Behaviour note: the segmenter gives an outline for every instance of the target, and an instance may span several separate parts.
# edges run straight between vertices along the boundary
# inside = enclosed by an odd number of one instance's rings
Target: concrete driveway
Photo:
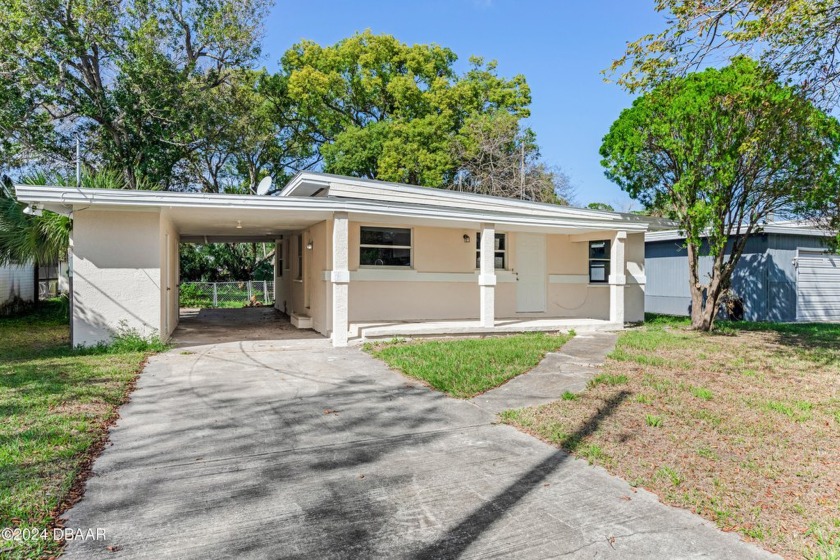
[[[333,349],[325,339],[286,339],[179,348],[151,359],[129,404],[123,407],[108,448],[97,461],[84,498],[67,514],[67,527],[105,529],[106,540],[70,541],[66,558],[491,558],[604,557],[613,558],[757,558],[770,556],[688,512],[661,505],[652,494],[633,491],[626,483],[507,426],[494,424],[494,416],[473,404],[444,397],[402,377],[356,349]],[[610,416],[608,408],[580,430],[587,430]]]

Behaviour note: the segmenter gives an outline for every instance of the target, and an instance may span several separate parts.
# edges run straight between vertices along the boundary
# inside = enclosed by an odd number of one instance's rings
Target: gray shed
[[[775,222],[764,227],[762,233],[751,236],[733,275],[732,289],[744,302],[746,319],[752,321],[793,322],[817,322],[840,321],[840,256],[828,254],[825,248],[829,233],[795,222]],[[691,304],[688,280],[688,260],[683,238],[677,230],[646,233],[645,252],[646,281],[645,312],[688,316]],[[711,257],[701,257],[701,275],[705,276],[711,273]]]

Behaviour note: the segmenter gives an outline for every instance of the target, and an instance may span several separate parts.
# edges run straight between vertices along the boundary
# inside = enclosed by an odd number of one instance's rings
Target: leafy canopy
[[[54,168],[74,161],[74,136],[83,139],[88,168],[118,169],[129,186],[135,189],[142,179],[171,188],[184,187],[177,181],[177,166],[192,155],[205,135],[206,124],[218,115],[217,89],[229,79],[231,70],[249,67],[259,53],[260,22],[267,6],[265,0],[127,0],[116,3],[102,0],[45,0],[41,1],[2,0],[0,22],[0,164],[10,170],[40,164]]]
[[[619,72],[619,83],[631,90],[647,89],[669,77],[695,70],[702,64],[717,63],[729,56],[740,53],[759,53],[761,61],[783,76],[799,84],[813,98],[835,106],[840,99],[840,21],[840,0],[655,0],[655,11],[666,13],[668,25],[663,31],[646,35],[628,45],[624,55],[613,63],[611,70]]]
[[[325,48],[311,41],[303,41],[286,52],[281,61],[282,73],[288,80],[288,95],[293,100],[311,143],[317,146],[326,172],[431,186],[442,186],[452,181],[458,166],[453,156],[452,143],[467,120],[479,115],[503,111],[519,119],[529,115],[530,91],[522,75],[507,79],[497,76],[495,63],[471,58],[471,68],[462,76],[452,69],[457,57],[451,50],[437,45],[407,45],[388,35],[376,35],[367,30]]]
[[[709,288],[710,305],[715,308],[720,291],[728,288],[729,279],[748,235],[760,229],[762,223],[776,215],[826,211],[838,198],[838,161],[840,157],[840,123],[814,106],[796,89],[779,84],[775,74],[754,61],[740,56],[724,69],[712,69],[669,80],[636,99],[631,108],[624,110],[603,140],[600,152],[607,176],[633,198],[675,220],[687,237],[694,290]],[[699,280],[696,258],[704,236],[717,265],[707,285]],[[728,258],[723,258],[728,243],[743,225],[746,236],[736,238]]]

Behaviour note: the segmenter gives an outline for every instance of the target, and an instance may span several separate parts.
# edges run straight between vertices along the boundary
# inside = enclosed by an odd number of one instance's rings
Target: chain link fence
[[[274,281],[251,281],[225,282],[185,282],[180,284],[179,291],[180,306],[188,308],[239,308],[249,306],[271,306],[274,302]]]

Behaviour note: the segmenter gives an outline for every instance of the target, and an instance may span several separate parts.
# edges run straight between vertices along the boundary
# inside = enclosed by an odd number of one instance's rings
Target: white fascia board
[[[313,197],[259,197],[252,195],[230,195],[215,193],[185,193],[179,192],[68,188],[20,185],[16,187],[18,199],[23,202],[43,204],[47,209],[66,212],[75,208],[99,207],[117,210],[128,209],[156,209],[170,207],[214,209],[312,211],[346,212],[376,216],[394,216],[442,221],[457,221],[475,223],[487,222],[524,227],[606,230],[646,231],[647,223],[596,220],[570,217],[533,216],[510,213],[477,211],[461,208],[416,206],[408,204],[391,204],[361,200],[354,200]]]
[[[753,235],[770,234],[777,234],[803,236],[830,237],[835,235],[828,231],[810,226],[805,226],[799,225],[794,222],[787,222],[783,224],[769,224],[761,227],[760,229],[753,231]],[[679,241],[683,240],[687,237],[679,230],[668,230],[664,231],[647,232],[645,235],[645,242],[666,241]],[[739,234],[746,233],[746,226],[739,227]],[[704,238],[708,235],[708,231],[703,234]]]
[[[595,218],[607,221],[625,221],[627,217],[618,213],[585,209],[471,193],[463,193],[450,190],[365,179],[313,172],[300,172],[279,192],[280,196],[290,197],[304,185],[314,184],[323,187],[329,185],[330,195],[345,198],[355,198],[385,202],[411,203],[449,207],[462,207],[466,205],[472,205],[490,210],[514,213],[537,213],[554,216]]]

